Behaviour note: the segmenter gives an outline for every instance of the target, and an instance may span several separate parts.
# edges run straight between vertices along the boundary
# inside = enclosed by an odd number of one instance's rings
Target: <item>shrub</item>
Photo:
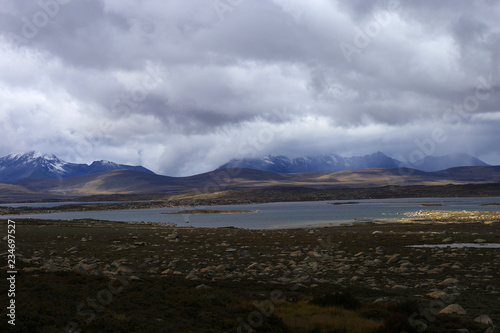
[[[405,300],[405,301],[393,303],[389,303],[386,308],[390,311],[392,312],[410,315],[416,312],[419,312],[419,305],[417,301],[413,300]]]
[[[324,307],[332,306],[341,307],[350,310],[356,310],[361,306],[361,302],[353,296],[348,292],[337,292],[337,293],[322,295],[324,296],[318,296],[312,299],[310,302],[312,304]]]
[[[387,316],[384,320],[384,327],[378,332],[383,333],[398,333],[402,332],[415,333],[415,329],[409,324],[408,316],[400,313],[394,313]]]

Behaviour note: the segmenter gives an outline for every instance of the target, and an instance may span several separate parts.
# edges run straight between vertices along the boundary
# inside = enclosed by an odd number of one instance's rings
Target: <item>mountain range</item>
[[[380,153],[358,157],[345,158],[337,155],[292,159],[281,156],[270,156],[260,159],[233,160],[214,171],[187,177],[173,177],[158,175],[143,167],[119,164],[107,161],[97,161],[90,164],[78,164],[65,162],[53,155],[46,155],[36,152],[32,152],[25,154],[12,154],[0,159],[0,201],[14,201],[60,199],[66,199],[92,195],[167,193],[191,191],[200,194],[228,189],[262,189],[275,187],[332,188],[362,188],[413,185],[479,184],[500,182],[500,166],[488,166],[483,162],[467,155],[453,155],[424,159],[419,167],[433,169],[453,165],[454,167],[439,171],[428,172],[407,167],[401,162]],[[471,166],[456,166],[456,164],[474,164]]]
[[[468,166],[489,166],[486,163],[472,156],[465,154],[451,154],[443,156],[428,156],[413,163],[406,163],[392,158],[381,152],[378,152],[373,154],[361,156],[345,157],[335,154],[306,157],[302,157],[291,159],[285,156],[275,156],[271,155],[258,158],[238,159],[234,159],[225,164],[221,165],[218,169],[233,168],[247,168],[282,173],[323,172],[334,172],[348,170],[356,170],[372,168],[397,168],[402,167],[416,169],[421,171],[432,172],[455,167]]]
[[[329,173],[315,172],[285,174],[251,169],[242,169],[238,168],[217,170],[202,174],[186,177],[171,177],[131,170],[115,170],[79,176],[55,179],[42,179],[38,180],[30,179],[20,180],[6,184],[0,182],[0,201],[18,201],[32,199],[67,199],[93,195],[171,193],[193,192],[202,196],[209,193],[218,192],[229,189],[262,189],[280,187],[318,189],[364,188],[421,185],[429,186],[455,184],[480,184],[500,182],[500,166],[490,166],[486,167],[459,167],[436,172],[427,172],[411,169],[389,168],[377,168],[357,170],[347,170]]]
[[[284,174],[311,172],[321,172],[328,173],[349,170],[356,170],[376,168],[399,168],[404,167],[429,172],[442,170],[454,167],[469,166],[488,166],[487,164],[476,158],[466,154],[453,154],[437,157],[429,156],[410,165],[390,157],[381,152],[363,156],[344,157],[335,154],[296,158],[292,159],[285,156],[267,156],[259,158],[239,159],[234,159],[217,169],[238,168],[251,169]],[[62,160],[55,156],[33,151],[25,154],[13,154],[0,158],[0,182],[8,183],[26,179],[37,180],[56,178],[63,178],[87,175],[116,170],[131,170],[151,174],[155,173],[141,166],[125,165],[103,160],[87,164],[70,163]]]
[[[104,160],[96,161],[89,165],[85,164],[68,163],[58,158],[54,155],[44,154],[34,151],[24,154],[13,154],[0,158],[0,182],[11,182],[24,179],[39,179],[62,178],[85,175],[114,170],[125,169],[154,174],[153,172],[141,166],[134,166],[119,164]]]

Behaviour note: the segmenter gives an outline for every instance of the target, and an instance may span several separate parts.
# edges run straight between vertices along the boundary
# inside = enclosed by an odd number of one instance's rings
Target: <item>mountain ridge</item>
[[[458,167],[436,172],[427,172],[411,169],[403,171],[399,168],[379,168],[355,170],[347,170],[330,173],[313,172],[284,174],[252,169],[240,169],[236,168],[215,170],[207,173],[186,177],[171,177],[145,173],[132,170],[116,170],[86,175],[56,179],[46,179],[40,180],[26,179],[3,185],[10,185],[11,197],[17,192],[28,195],[41,194],[54,197],[79,197],[93,195],[125,194],[176,193],[193,192],[199,194],[207,194],[229,189],[262,189],[278,187],[321,189],[344,188],[359,188],[388,187],[414,185],[425,185],[429,186],[455,184],[480,184],[500,182],[500,166],[487,166],[483,167]]]
[[[422,171],[431,172],[448,169],[453,167],[468,166],[490,166],[479,159],[467,154],[451,154],[440,156],[428,156],[413,163],[406,163],[390,157],[379,151],[379,152],[362,156],[343,157],[337,154],[322,155],[301,157],[290,159],[289,157],[281,155],[270,155],[257,158],[253,158],[233,159],[226,163],[218,167],[218,169],[233,168],[247,168],[282,173],[321,172],[334,172],[348,170],[356,170],[374,168],[399,168],[404,167]]]
[[[85,164],[70,163],[63,160],[52,154],[45,154],[35,151],[21,154],[10,154],[0,158],[0,182],[7,183],[25,179],[41,179],[64,178],[89,174],[97,173],[105,171],[124,169],[134,170],[142,172],[155,174],[153,172],[141,166],[133,166],[121,164],[103,160],[99,161],[95,161],[89,165]]]

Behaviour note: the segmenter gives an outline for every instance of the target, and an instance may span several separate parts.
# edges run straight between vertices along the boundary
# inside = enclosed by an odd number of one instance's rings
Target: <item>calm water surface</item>
[[[458,211],[463,210],[486,211],[500,211],[500,206],[480,206],[484,204],[500,202],[500,197],[477,198],[470,197],[468,198],[452,198],[382,199],[335,201],[270,203],[262,204],[219,206],[201,207],[148,209],[136,210],[81,212],[3,216],[12,219],[20,218],[53,219],[77,219],[88,218],[104,220],[136,222],[171,222],[183,226],[206,227],[225,227],[232,226],[244,228],[259,229],[293,228],[302,227],[338,225],[342,223],[360,222],[375,220],[398,220],[405,217],[404,213],[422,210],[443,210]],[[254,210],[259,212],[246,213],[220,214],[169,215],[164,213],[178,212],[187,209],[242,210]],[[347,202],[357,202],[357,204],[333,205],[329,203],[345,203]],[[443,206],[425,207],[421,204],[439,204]],[[53,206],[60,205],[64,203],[49,203]]]

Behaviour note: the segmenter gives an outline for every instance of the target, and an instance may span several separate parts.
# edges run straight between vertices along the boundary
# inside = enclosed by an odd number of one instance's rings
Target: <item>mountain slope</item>
[[[250,169],[227,169],[186,177],[171,177],[145,173],[132,170],[116,170],[86,175],[55,179],[28,179],[20,180],[10,183],[30,191],[48,193],[53,193],[59,195],[78,196],[100,194],[111,194],[152,193],[189,191],[204,192],[217,190],[228,187],[250,187],[273,183],[293,183],[293,176]]]
[[[248,168],[260,170],[284,173],[319,172],[333,172],[347,170],[353,170],[369,168],[393,168],[402,166],[404,163],[391,158],[380,152],[369,155],[361,156],[345,157],[335,154],[317,156],[303,157],[292,159],[285,156],[274,156],[270,155],[262,158],[242,159],[234,159],[227,163],[219,167],[219,169],[230,168]]]
[[[450,168],[466,166],[487,166],[489,165],[480,160],[470,155],[466,154],[451,154],[443,156],[426,156],[425,158],[414,163],[413,167],[423,171],[427,171],[430,172],[448,169]]]
[[[292,159],[285,156],[273,156],[271,155],[259,158],[234,159],[225,164],[221,165],[218,169],[231,168],[247,168],[282,173],[321,172],[332,172],[348,170],[355,170],[371,168],[397,168],[402,166],[428,172],[443,170],[450,168],[464,166],[489,166],[486,163],[472,156],[465,154],[451,154],[443,156],[428,156],[412,164],[402,162],[385,155],[381,151],[373,154],[362,156],[345,157],[335,154],[317,156],[303,157]]]
[[[125,169],[138,171],[153,174],[153,172],[141,166],[133,166],[118,164],[107,161],[98,161],[94,162],[90,165],[82,164],[69,163],[62,160],[53,155],[42,154],[38,152],[33,151],[25,154],[13,154],[0,158],[0,182],[11,182],[23,179],[40,179],[63,178],[121,169]]]
[[[435,185],[500,182],[500,167],[460,167],[432,173],[411,169],[405,169],[404,174],[400,168],[377,168],[357,170],[347,170],[330,173],[315,172],[284,174],[251,169],[222,169],[211,172],[189,177],[169,177],[129,170],[116,170],[93,174],[66,178],[38,180],[26,179],[11,183],[24,191],[35,193],[51,194],[56,197],[64,195],[72,197],[108,194],[159,193],[191,191],[200,194],[229,189],[259,189],[273,187],[341,188],[362,188],[396,186],[413,185]]]

